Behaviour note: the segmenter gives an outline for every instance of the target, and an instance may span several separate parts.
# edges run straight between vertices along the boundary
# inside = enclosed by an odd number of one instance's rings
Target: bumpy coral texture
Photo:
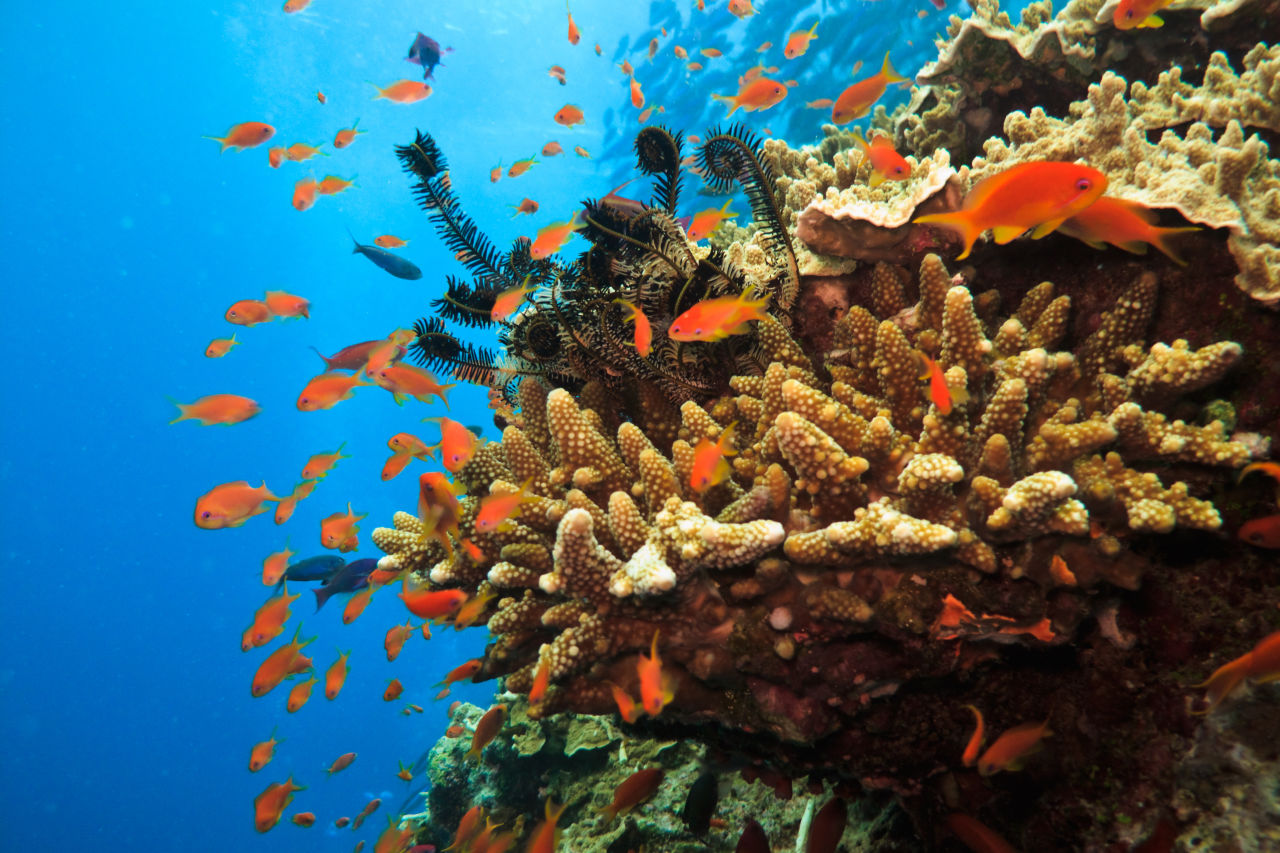
[[[1217,421],[1201,426],[1168,419],[1157,407],[1222,378],[1242,353],[1229,341],[1193,350],[1183,341],[1144,347],[1142,338],[1159,293],[1154,274],[1141,274],[1075,351],[1059,351],[1071,301],[1042,282],[1004,322],[983,324],[968,289],[955,285],[939,257],[927,256],[919,274],[919,301],[910,306],[898,275],[881,275],[876,304],[893,319],[854,306],[837,326],[835,346],[823,364],[813,364],[775,321],[764,321],[758,333],[772,363],[763,375],[737,375],[723,396],[702,404],[687,401],[659,440],[637,425],[642,419],[596,388],[578,395],[534,385],[522,390],[525,420],[483,448],[458,478],[468,485],[460,532],[481,547],[484,559],[418,542],[418,520],[403,512],[373,536],[388,558],[437,584],[497,590],[502,598],[487,622],[494,636],[481,677],[507,675],[507,689],[527,693],[539,661],[547,661],[552,687],[536,713],[612,711],[610,681],[638,696],[636,663],[656,634],[664,668],[676,681],[676,700],[662,714],[807,743],[858,727],[858,716],[912,678],[954,678],[965,663],[948,643],[955,638],[1002,641],[984,653],[996,657],[1012,644],[1040,648],[1069,641],[1089,612],[1084,599],[1065,607],[1054,592],[1065,583],[1047,564],[1056,543],[1078,542],[1073,596],[1110,583],[1133,589],[1141,579],[1117,537],[1220,527],[1220,515],[1199,489],[1156,472],[1171,462],[1226,476],[1250,458]],[[730,480],[699,494],[688,486],[697,441],[718,438],[732,421],[737,442]],[[503,532],[477,532],[472,525],[480,496],[508,492],[530,477],[538,494]],[[945,415],[921,384],[918,349],[939,361],[955,404]],[[889,772],[869,753],[855,758],[858,772]]]

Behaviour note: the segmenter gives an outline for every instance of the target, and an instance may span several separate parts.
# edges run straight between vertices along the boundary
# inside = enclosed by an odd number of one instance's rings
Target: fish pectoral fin
[[[873,188],[877,187],[884,182],[885,178],[881,172],[877,171],[872,171],[869,181],[869,186]]]
[[[1139,255],[1145,255],[1149,247],[1146,242],[1134,240],[1117,244],[1119,247],[1128,252]]]
[[[1005,244],[1011,241],[1020,235],[1026,230],[1024,227],[1015,225],[1003,225],[992,228],[993,240],[998,244]]]
[[[1163,19],[1156,15],[1151,15],[1138,25],[1142,28],[1157,28],[1162,27],[1164,23]]]
[[[1065,221],[1065,217],[1055,218],[1041,223],[1032,231],[1031,239],[1039,239],[1051,233],[1055,230]]]

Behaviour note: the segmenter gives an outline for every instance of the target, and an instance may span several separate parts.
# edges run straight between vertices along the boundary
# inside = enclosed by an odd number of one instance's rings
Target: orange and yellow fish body
[[[359,373],[349,374],[334,371],[325,373],[312,378],[299,395],[296,405],[300,411],[314,411],[331,408],[339,402],[353,398],[355,388],[370,384],[363,381]]]
[[[332,452],[320,453],[311,456],[302,469],[300,476],[305,481],[323,479],[341,459],[352,458],[342,453],[345,441],[338,449]]]
[[[339,656],[326,671],[324,692],[327,699],[331,701],[336,699],[344,686],[349,670],[348,661],[351,650],[344,653],[340,652]]]
[[[298,180],[295,184],[294,191],[291,202],[296,210],[305,211],[314,205],[318,194],[318,183],[313,177],[308,177]]]
[[[291,689],[287,699],[286,709],[288,713],[295,713],[306,704],[310,697],[312,688],[318,679],[314,676],[306,681],[297,684]]]
[[[854,128],[854,140],[872,167],[872,174],[868,184],[872,187],[876,187],[887,180],[907,180],[911,174],[911,165],[894,149],[892,141],[888,137],[881,134],[874,135],[869,143],[864,137],[860,129]]]
[[[451,670],[442,681],[432,686],[442,686],[447,687],[459,681],[471,679],[481,668],[483,661],[477,658],[469,660]]]
[[[511,178],[515,178],[522,175],[538,162],[535,155],[525,159],[515,161],[507,172],[507,176]]]
[[[413,776],[411,767],[404,765],[402,761],[398,761],[398,771],[396,776],[402,780],[408,782],[412,780]]]
[[[477,532],[495,532],[504,531],[510,528],[509,520],[519,507],[537,501],[537,497],[529,494],[529,487],[533,478],[527,478],[516,493],[496,495],[491,494],[481,499],[480,508],[473,524]]]
[[[356,129],[358,128],[358,118],[351,128],[341,129],[337,132],[333,141],[333,147],[337,149],[341,149],[350,145],[358,134],[367,132]]]
[[[1030,722],[1017,725],[1003,732],[982,754],[977,763],[979,774],[986,776],[1004,770],[1015,771],[1021,769],[1027,757],[1039,748],[1043,739],[1051,735],[1047,719],[1041,723]]]
[[[529,276],[526,276],[521,285],[505,290],[498,294],[491,309],[491,320],[498,322],[507,320],[525,300],[529,294],[537,289],[537,285],[529,286]]]
[[[410,821],[403,827],[399,826],[396,818],[388,816],[389,825],[375,842],[373,853],[404,853],[412,846],[414,837],[418,830],[418,826]],[[354,853],[360,853],[359,846],[365,842],[360,841]]]
[[[406,246],[408,242],[396,236],[388,234],[385,234],[375,238],[374,243],[379,246],[385,248],[398,248]]]
[[[891,65],[889,52],[886,52],[881,70],[874,75],[850,85],[836,99],[832,106],[832,121],[836,124],[843,124],[866,115],[884,93],[890,83],[909,82],[908,78],[901,76]]]
[[[1211,712],[1246,679],[1260,684],[1280,680],[1280,631],[1276,631],[1260,640],[1251,650],[1215,670],[1206,681],[1195,687],[1206,689],[1208,706],[1203,713]]]
[[[718,58],[723,56],[723,52],[715,48],[704,48],[699,51],[704,57],[711,58]]]
[[[284,810],[292,800],[294,792],[306,789],[295,785],[291,776],[286,782],[269,784],[254,800],[255,814],[255,829],[260,833],[265,833],[274,827],[280,820]]]
[[[641,696],[641,705],[644,711],[651,716],[657,716],[674,697],[670,678],[662,673],[662,663],[658,653],[658,642],[659,632],[655,630],[650,655],[646,658],[642,653],[637,665]]]
[[[497,593],[491,590],[483,593],[478,593],[468,598],[454,613],[452,620],[456,631],[470,627],[475,624],[484,613],[490,601],[497,597]]]
[[[794,31],[789,37],[784,49],[784,56],[788,59],[795,59],[805,54],[811,41],[816,38],[816,29],[818,22],[816,21],[808,31]]]
[[[387,702],[394,701],[402,695],[404,689],[403,685],[398,678],[394,678],[389,681],[387,686],[384,691],[383,700]]]
[[[501,729],[507,719],[507,705],[498,703],[488,710],[477,723],[473,736],[471,746],[464,756],[464,760],[480,760],[483,749],[489,744]]]
[[[501,178],[503,174],[501,160],[499,164],[491,168],[490,173],[490,177],[491,183],[497,183]]]
[[[767,303],[767,298],[752,300],[749,290],[739,295],[720,297],[701,301],[684,312],[673,321],[667,333],[671,339],[682,342],[701,341],[718,341],[735,334],[741,334],[749,331],[748,322],[768,318],[764,308]]]
[[[263,586],[275,586],[286,575],[289,559],[296,554],[287,547],[282,550],[268,555],[263,562],[262,576]]]
[[[549,660],[550,655],[540,655],[539,661],[535,670],[534,676],[528,696],[528,701],[531,706],[538,706],[544,699],[549,686],[550,671]]]
[[[635,79],[634,75],[630,77],[630,96],[632,105],[637,109],[642,109],[644,105],[645,100],[640,83]]]
[[[264,302],[275,317],[290,318],[302,317],[309,319],[310,302],[306,298],[283,291],[266,291]]]
[[[197,500],[194,516],[196,526],[206,529],[220,529],[240,526],[252,517],[267,511],[266,502],[281,500],[269,491],[264,483],[259,487],[253,488],[245,481],[234,481],[216,486]]]
[[[196,420],[202,425],[231,425],[243,422],[259,414],[261,410],[260,406],[250,398],[228,394],[218,394],[203,397],[190,404],[175,403],[180,412],[179,416],[168,423],[175,424],[184,420]]]
[[[694,450],[694,459],[691,471],[690,486],[696,493],[701,494],[710,488],[723,482],[729,478],[731,469],[726,457],[738,453],[733,445],[733,436],[736,422],[732,422],[723,430],[717,441],[713,442],[705,436],[701,438]]]
[[[345,605],[342,617],[343,624],[350,624],[356,620],[367,607],[378,587],[376,583],[369,581],[365,587],[350,597]]]
[[[354,177],[349,180],[332,175],[328,175],[317,185],[317,192],[322,195],[333,195],[344,191],[354,184]]]
[[[468,538],[462,538],[461,543],[468,556],[477,564],[482,564],[486,562],[487,556],[481,548]]]
[[[457,589],[433,590],[426,588],[410,590],[407,573],[402,583],[402,590],[399,596],[413,615],[423,619],[440,619],[450,615],[459,609],[468,598],[467,593]]]
[[[683,61],[688,59],[688,53],[686,49],[680,45],[673,46],[673,54],[679,59]]]
[[[522,214],[529,215],[536,214],[539,208],[538,202],[526,197],[521,201],[519,205],[512,206],[515,211],[512,218]]]
[[[258,668],[251,682],[251,695],[257,698],[271,691],[290,675],[305,671],[311,667],[311,659],[301,655],[302,650],[313,641],[314,637],[303,641],[300,636],[301,624],[296,628],[294,637],[290,642],[271,652]]]
[[[665,771],[655,767],[636,771],[616,787],[612,802],[601,809],[607,823],[612,822],[618,815],[627,813],[653,796],[657,791],[665,776]]]
[[[439,445],[442,464],[451,473],[456,473],[471,460],[479,444],[479,438],[462,424],[447,417],[426,418],[424,421],[438,422],[441,430],[441,441]]]
[[[1136,202],[1102,196],[1086,208],[1063,222],[1059,229],[1063,233],[1080,240],[1099,250],[1108,243],[1133,254],[1145,254],[1148,243],[1180,265],[1187,263],[1172,249],[1169,239],[1172,235],[1202,230],[1196,226],[1162,228],[1154,225],[1155,214],[1146,207]]]
[[[295,143],[285,148],[285,158],[293,162],[303,162],[317,155],[323,155],[318,146],[312,146],[302,143]]]
[[[735,97],[713,94],[712,97],[729,105],[730,109],[727,115],[731,116],[737,109],[741,108],[748,112],[766,110],[777,104],[786,97],[788,89],[782,82],[761,76],[744,83]]]
[[[567,803],[556,807],[548,797],[545,806],[545,819],[537,825],[526,849],[526,853],[556,853],[560,834],[557,825],[559,819],[565,810]]]
[[[328,775],[332,775],[345,769],[351,765],[357,757],[357,753],[353,752],[349,752],[339,756],[331,765],[327,770]]]
[[[1117,29],[1124,30],[1139,28],[1157,28],[1163,26],[1163,20],[1155,13],[1171,4],[1175,0],[1121,0],[1113,13],[1113,23]]]
[[[384,647],[388,661],[394,661],[400,654],[406,641],[417,631],[417,627],[412,625],[411,620],[402,625],[395,625],[387,631],[384,641]]]
[[[616,303],[622,304],[629,312],[624,321],[635,323],[634,336],[634,344],[640,357],[647,357],[652,350],[652,342],[653,334],[651,324],[647,317],[640,308],[629,301],[624,299],[614,299]]]
[[[226,355],[232,348],[240,343],[236,339],[235,332],[231,338],[211,340],[205,351],[205,356],[209,358],[220,358]]]
[[[411,397],[423,403],[430,403],[432,397],[436,397],[448,407],[446,392],[457,383],[438,384],[431,373],[423,369],[411,365],[393,364],[378,370],[376,375],[379,385],[393,394]]]
[[[252,747],[248,765],[250,772],[257,772],[272,760],[276,746],[284,741],[275,739],[275,729],[268,740],[256,744]]]
[[[422,100],[430,96],[433,91],[431,86],[417,80],[402,79],[384,87],[375,86],[381,93],[373,99],[383,98],[397,103],[408,104]]]
[[[433,459],[435,451],[442,445],[429,446],[413,435],[406,433],[399,433],[388,439],[388,447],[393,451],[393,455],[389,458],[383,468],[382,480],[388,480],[398,475],[410,461],[415,458],[423,460]]]
[[[950,389],[945,380],[945,377],[938,363],[922,352],[918,352],[917,356],[921,361],[924,373],[920,378],[929,380],[929,398],[940,414],[945,416],[951,413],[953,406],[953,401]]]
[[[296,485],[292,493],[281,501],[277,506],[274,518],[276,525],[284,524],[292,515],[299,501],[306,498],[314,489],[316,481],[304,481]]]
[[[249,644],[249,648],[259,647],[266,644],[282,633],[284,624],[291,614],[290,605],[301,595],[296,593],[291,596],[287,591],[287,581],[283,586],[281,594],[270,598],[256,610],[252,624],[245,632],[245,638]]]
[[[387,481],[394,478],[400,474],[415,457],[413,454],[405,453],[393,453],[385,462],[380,474],[382,481]]]
[[[984,718],[980,710],[971,704],[963,706],[972,711],[975,717],[975,728],[968,741],[962,755],[962,762],[964,766],[971,767],[977,762],[984,738],[985,730]]]
[[[271,125],[261,122],[245,122],[231,126],[224,137],[206,136],[202,138],[215,140],[221,144],[220,153],[228,149],[237,150],[242,150],[255,147],[269,140],[275,134],[275,129]]]
[[[407,351],[404,330],[398,330],[385,339],[378,342],[369,352],[362,369],[365,376],[376,378],[378,373],[384,368],[396,364],[404,355]],[[409,332],[410,340],[413,332]]]
[[[732,199],[726,201],[720,209],[711,208],[701,211],[693,216],[686,231],[687,238],[694,243],[711,236],[724,220],[734,218],[738,215],[728,209]]]
[[[566,1],[566,6],[568,22],[567,37],[570,44],[575,46],[580,42],[581,36],[580,30],[574,21],[571,13],[568,9],[568,2]]]
[[[570,104],[566,104],[554,114],[553,119],[557,123],[567,127],[572,127],[576,125],[585,123],[585,119],[583,111],[580,107]]]
[[[728,9],[730,13],[741,19],[757,14],[757,10],[754,9],[751,0],[729,0]]]
[[[628,723],[635,723],[644,713],[643,709],[623,688],[609,681],[611,692],[623,720]]]
[[[1030,229],[1035,240],[1052,232],[1067,219],[1081,212],[1098,199],[1107,187],[1107,176],[1090,167],[1066,162],[1034,161],[1019,164],[982,180],[969,191],[959,211],[916,217],[915,223],[933,224],[954,231],[965,246],[958,259],[967,258],[980,233],[990,229],[997,244],[1006,244]]]
[[[481,827],[481,821],[485,819],[483,807],[476,805],[471,808],[462,816],[456,829],[453,844],[445,850],[461,850],[468,846]]]
[[[324,548],[337,549],[344,554],[355,549],[358,530],[357,522],[366,517],[367,513],[358,515],[354,514],[349,501],[347,513],[333,513],[321,521],[321,543]]]
[[[452,555],[452,542],[448,534],[460,537],[458,525],[461,517],[461,508],[456,496],[455,487],[443,473],[434,471],[421,474],[419,480],[418,516],[423,525],[422,543],[434,538]]]
[[[544,145],[541,151],[542,156],[547,157],[559,155],[563,153],[563,148],[558,142],[553,140]]]
[[[226,320],[236,325],[251,326],[270,321],[274,318],[265,302],[258,300],[240,300],[230,306],[224,314]]]

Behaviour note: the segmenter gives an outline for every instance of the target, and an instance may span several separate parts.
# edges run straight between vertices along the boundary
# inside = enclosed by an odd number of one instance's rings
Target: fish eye
[[[1131,19],[1134,13],[1132,9],[1125,10],[1124,17],[1127,19]]]
[[[211,512],[209,511],[203,511],[201,514],[201,518],[206,519],[210,518],[211,516]]]
[[[1088,178],[1081,178],[1077,180],[1075,185],[1077,190],[1084,191],[1091,189],[1092,183]]]

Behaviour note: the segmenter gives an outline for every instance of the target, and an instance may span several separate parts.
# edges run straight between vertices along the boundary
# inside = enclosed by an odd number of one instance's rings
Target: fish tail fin
[[[734,97],[721,95],[717,93],[713,93],[711,96],[714,100],[718,100],[730,105],[730,108],[727,116],[731,116],[739,107],[739,105]]]
[[[958,235],[964,245],[964,250],[956,259],[962,259],[967,257],[981,232],[973,223],[968,215],[961,211],[946,213],[930,214],[912,219],[913,224],[930,224],[953,231]]]
[[[1188,227],[1160,228],[1155,229],[1156,233],[1152,243],[1156,248],[1180,266],[1186,266],[1187,262],[1176,251],[1169,242],[1168,238],[1174,235],[1202,230],[1199,226],[1190,226]]]
[[[354,245],[352,252],[353,254],[362,252],[362,247],[356,239],[348,227],[344,226],[349,236],[352,240]]]
[[[178,417],[170,421],[169,424],[171,425],[187,419],[191,419],[192,416],[188,412],[189,404],[180,403],[172,398],[168,398],[170,402],[178,408],[180,413]]]
[[[316,347],[312,346],[310,347],[322,360],[326,365],[326,372],[334,369],[331,358],[324,356]]]
[[[881,71],[887,82],[911,82],[909,78],[903,76],[894,69],[890,61],[890,52],[886,51]]]
[[[1225,664],[1214,671],[1206,681],[1193,687],[1204,688],[1207,694],[1208,707],[1203,713],[1210,713],[1243,681],[1247,673],[1249,656],[1245,655]]]
[[[221,147],[220,153],[226,149],[227,145],[226,138],[213,136],[203,135],[201,138],[212,140],[220,143]]]

